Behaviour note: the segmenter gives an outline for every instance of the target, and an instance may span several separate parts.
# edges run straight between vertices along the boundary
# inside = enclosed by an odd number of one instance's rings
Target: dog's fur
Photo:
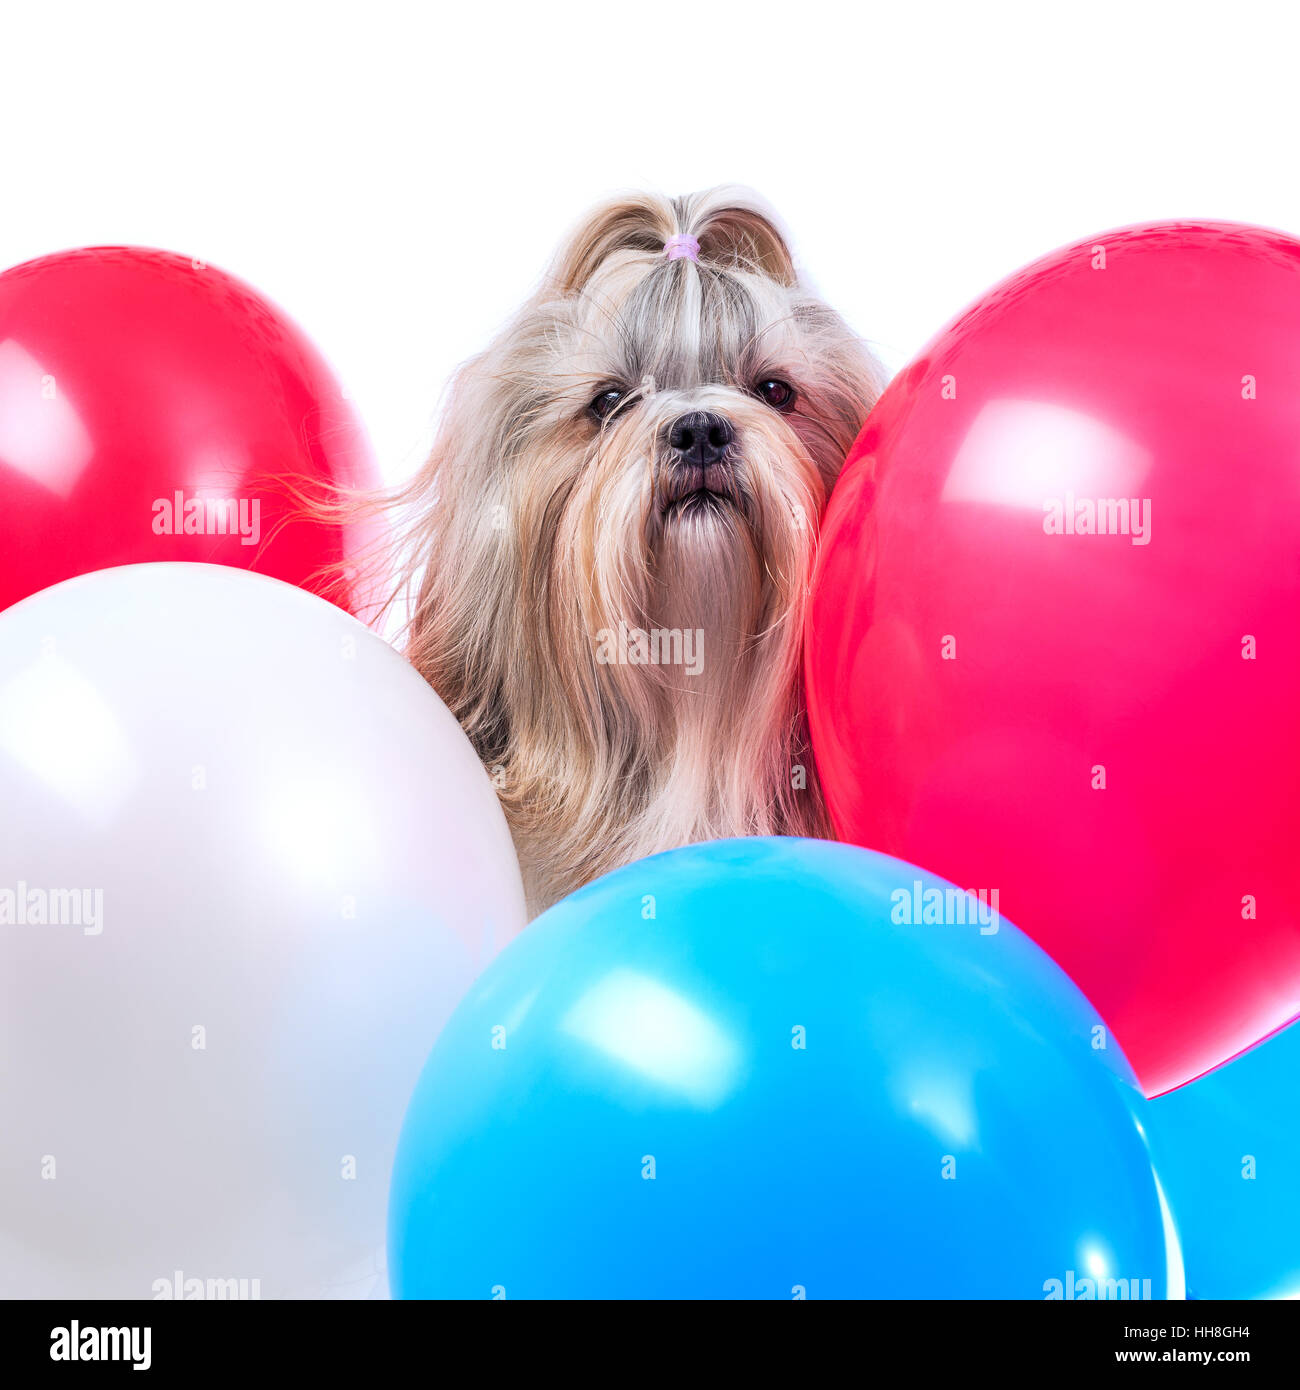
[[[407,654],[458,718],[495,779],[518,847],[533,911],[622,863],[674,846],[734,835],[831,833],[807,740],[801,673],[802,624],[819,517],[842,462],[880,388],[878,364],[836,314],[800,285],[785,238],[751,194],[726,188],[675,199],[633,194],[598,208],[563,248],[540,288],[490,346],[456,375],[430,459],[400,500],[414,518],[409,556],[414,596]],[[703,668],[601,660],[600,641],[627,629],[703,631]],[[705,469],[684,464],[667,443],[674,421],[699,409],[724,416],[735,433],[724,460]],[[785,414],[754,392],[769,379],[789,383],[798,394]],[[665,242],[682,233],[698,239],[699,259],[665,257]],[[590,408],[597,397],[612,389],[626,393],[603,421]]]

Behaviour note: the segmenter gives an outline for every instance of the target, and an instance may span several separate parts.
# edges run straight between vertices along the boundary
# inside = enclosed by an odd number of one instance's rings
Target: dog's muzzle
[[[666,438],[667,447],[662,465],[659,490],[663,509],[736,501],[739,494],[731,461],[731,451],[735,436],[731,423],[723,416],[713,412],[696,411],[681,416],[668,427]]]

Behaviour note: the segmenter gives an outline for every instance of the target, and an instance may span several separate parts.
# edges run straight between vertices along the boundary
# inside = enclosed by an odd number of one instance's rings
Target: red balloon
[[[55,253],[0,274],[0,609],[42,588],[86,571],[135,562],[178,560],[218,563],[253,570],[327,595],[354,611],[361,591],[344,573],[376,539],[374,523],[327,523],[302,507],[303,484],[316,501],[336,485],[370,488],[378,482],[366,435],[324,361],[293,322],[254,290],[228,274],[171,253],[132,247],[104,247]]]
[[[1246,225],[1172,223],[1123,229],[1057,251],[1004,281],[952,324],[889,387],[866,424],[828,507],[812,609],[808,667],[813,744],[839,834],[936,871],[966,888],[998,890],[1000,910],[1057,959],[1107,1018],[1151,1096],[1176,1087],[1253,1045],[1300,1012],[1300,241]]]

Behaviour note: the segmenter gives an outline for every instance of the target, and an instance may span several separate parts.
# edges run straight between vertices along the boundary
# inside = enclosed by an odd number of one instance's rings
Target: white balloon
[[[208,565],[150,564],[94,573],[43,591],[0,615],[0,1293],[11,1296],[166,1297],[382,1295],[385,1208],[391,1161],[408,1097],[441,1025],[481,967],[526,921],[518,864],[493,787],[454,718],[401,657],[339,608],[275,580]]]

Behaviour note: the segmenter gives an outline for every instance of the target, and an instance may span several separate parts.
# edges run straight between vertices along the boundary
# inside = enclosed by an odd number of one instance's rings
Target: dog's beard
[[[685,486],[673,463],[650,452],[646,440],[662,436],[654,411],[642,415],[636,427],[608,428],[593,458],[585,458],[557,516],[552,489],[556,459],[520,463],[521,487],[549,491],[552,526],[542,526],[523,559],[524,567],[544,574],[545,618],[534,661],[516,664],[514,679],[532,687],[505,693],[507,704],[532,716],[513,722],[504,794],[529,870],[531,894],[539,905],[613,866],[677,845],[733,835],[825,832],[824,814],[804,744],[799,675],[802,620],[822,493],[819,471],[783,423],[731,402],[730,415],[738,424],[736,447],[713,492]],[[626,660],[622,644],[639,631],[670,652],[667,662]],[[543,515],[540,497],[529,511]]]

